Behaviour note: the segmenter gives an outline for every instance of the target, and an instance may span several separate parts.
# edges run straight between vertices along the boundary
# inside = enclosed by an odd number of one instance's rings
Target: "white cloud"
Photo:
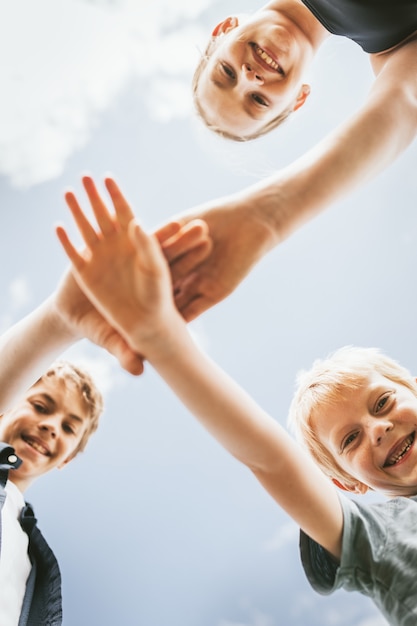
[[[127,382],[122,369],[116,360],[106,352],[98,349],[97,351],[91,344],[86,341],[76,344],[63,353],[62,358],[68,360],[77,365],[84,368],[90,373],[101,392],[105,396],[115,389],[121,387]]]
[[[176,117],[182,117],[191,112],[192,108],[191,100],[188,99],[190,87],[181,80],[169,79],[156,79],[153,83],[152,87],[146,98],[149,108],[152,108],[152,117],[161,122],[168,122]]]
[[[7,297],[5,300],[8,310],[4,310],[0,316],[0,334],[4,332],[14,324],[16,320],[16,315],[20,310],[28,305],[32,300],[32,293],[26,278],[23,276],[17,276],[9,284],[7,290]]]
[[[12,310],[18,310],[30,303],[32,297],[29,286],[26,279],[23,277],[16,277],[11,283],[9,287],[10,302],[9,303]]]
[[[0,174],[7,175],[15,186],[29,186],[55,177],[62,173],[66,160],[76,150],[85,145],[102,112],[113,102],[131,80],[146,80],[146,101],[151,114],[159,120],[167,120],[174,116],[188,114],[191,100],[189,82],[197,56],[197,46],[203,36],[199,28],[191,22],[210,4],[210,0],[184,0],[174,3],[164,0],[151,3],[131,0],[110,1],[52,0],[16,0],[12,3],[0,0],[3,18],[0,24],[0,54],[9,61],[0,65],[0,76],[3,96],[0,102]]]

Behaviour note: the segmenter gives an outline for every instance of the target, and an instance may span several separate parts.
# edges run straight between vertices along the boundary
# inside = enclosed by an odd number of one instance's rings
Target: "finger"
[[[126,348],[121,350],[115,349],[114,351],[114,355],[118,360],[122,368],[129,372],[131,374],[137,376],[142,374],[144,370],[144,360],[142,356],[133,352],[130,349]],[[113,349],[109,351],[113,354]]]
[[[116,331],[112,330],[112,332],[106,335],[104,342],[102,337],[98,338],[97,344],[102,347],[103,347],[118,360],[121,366],[127,371],[133,375],[139,375],[143,373],[144,368],[142,355],[133,352],[126,342]]]
[[[173,282],[175,287],[177,281],[179,281],[185,277],[191,272],[193,271],[208,258],[212,250],[212,242],[210,239],[205,241],[191,250],[189,252],[170,263],[170,268]]]
[[[213,305],[215,303],[210,303],[205,296],[199,295],[193,298],[192,300],[187,302],[181,309],[177,307],[182,316],[186,322],[191,322]]]
[[[121,366],[128,372],[133,375],[137,376],[141,375],[144,371],[144,364],[142,358],[138,355],[134,355],[130,356],[125,356],[119,360]]]
[[[194,220],[183,227],[172,236],[160,244],[162,248],[165,256],[170,263],[189,253],[192,249],[204,244],[209,245],[210,240],[211,241],[206,223],[201,220]]]
[[[106,177],[105,181],[105,185],[110,195],[116,212],[118,222],[122,229],[127,229],[129,224],[135,216],[129,204],[120,190],[116,182],[111,177]]]
[[[115,226],[114,219],[110,213],[101,197],[93,180],[90,176],[83,176],[82,181],[83,185],[88,197],[96,219],[101,231],[105,235],[112,234],[115,230]]]
[[[142,261],[147,265],[158,263],[162,261],[166,263],[163,257],[162,252],[158,241],[154,235],[148,235],[135,220],[132,220],[129,225],[129,236],[132,243],[139,252]]]
[[[65,230],[62,226],[56,226],[56,232],[57,236],[66,254],[73,265],[77,270],[81,270],[84,265],[84,260],[77,250],[72,244]]]
[[[186,320],[190,321],[225,298],[230,293],[226,291],[218,298],[217,280],[213,280],[207,277],[202,277],[200,271],[194,271],[181,281],[176,284],[174,291],[174,299],[176,307]]]
[[[161,245],[170,244],[177,240],[177,237],[180,240],[183,234],[189,231],[194,232],[197,240],[199,236],[209,236],[209,231],[208,226],[204,220],[196,219],[182,225],[181,220],[174,220],[163,226],[156,231],[154,233]]]
[[[174,235],[180,230],[181,226],[179,222],[173,221],[163,226],[153,233],[161,244],[162,244]]]
[[[98,237],[96,232],[86,217],[79,204],[73,192],[69,191],[65,193],[65,199],[80,233],[87,246],[92,247],[98,242]]]

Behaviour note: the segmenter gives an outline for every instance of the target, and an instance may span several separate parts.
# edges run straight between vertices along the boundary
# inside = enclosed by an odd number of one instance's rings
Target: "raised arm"
[[[0,338],[0,413],[12,406],[21,394],[41,376],[52,361],[66,349],[79,340],[85,338],[104,348],[118,359],[122,367],[135,376],[143,372],[143,358],[127,344],[125,340],[111,324],[104,318],[80,289],[71,272],[67,271],[53,294],[35,310],[10,328]],[[177,222],[168,223],[158,234],[158,244],[163,251],[168,262],[174,264],[185,254],[193,263],[207,254],[211,245],[206,225],[199,220],[188,223],[183,229]],[[87,190],[93,200],[97,192],[93,185],[88,186],[87,178]]]
[[[115,206],[115,216],[104,208],[102,203],[92,204],[99,228],[95,228],[89,223],[74,196],[68,198],[73,215],[87,247],[87,252],[77,252],[62,227],[57,230],[59,238],[72,263],[75,277],[97,308],[120,333],[134,350],[141,352],[198,420],[232,455],[247,466],[276,501],[310,535],[337,557],[340,553],[342,522],[341,508],[334,487],[281,426],[261,409],[254,401],[195,345],[173,301],[169,269],[154,237],[147,235],[135,222],[128,219],[128,208],[114,182],[108,179],[107,186]],[[130,245],[126,245],[126,234],[130,240]]]
[[[87,338],[106,349],[116,357],[124,368],[134,375],[142,374],[143,368],[143,358],[132,350],[123,338],[94,307],[78,286],[71,273],[67,272],[54,293],[37,308],[11,327],[0,336],[0,352],[1,356],[0,375],[0,413],[11,407],[23,393],[42,375],[53,360],[58,357],[68,348],[82,338]]]
[[[192,319],[230,294],[264,254],[286,238],[299,227],[340,198],[375,176],[391,163],[414,139],[417,128],[417,41],[412,40],[391,52],[371,57],[376,77],[365,103],[354,115],[302,157],[276,174],[236,194],[201,205],[182,217],[185,223],[191,217],[200,217],[207,221],[213,241],[213,252],[201,265],[191,271],[178,265],[173,272],[178,307],[187,319]]]

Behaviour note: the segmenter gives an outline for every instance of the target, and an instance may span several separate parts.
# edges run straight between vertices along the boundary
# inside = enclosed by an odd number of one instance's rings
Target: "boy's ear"
[[[305,102],[310,93],[311,89],[309,84],[303,84],[300,90],[294,105],[293,110],[294,111],[295,111],[301,107]]]
[[[359,482],[354,483],[350,484],[343,484],[336,479],[332,478],[331,480],[339,489],[353,493],[364,495],[368,490],[368,486],[363,483]]]
[[[213,30],[212,35],[213,37],[217,37],[220,35],[225,34],[239,25],[238,17],[229,17],[224,20],[218,24],[216,26]]]
[[[58,466],[57,465],[57,469],[61,469],[67,465],[74,457],[75,459],[76,454],[73,454],[66,459]]]

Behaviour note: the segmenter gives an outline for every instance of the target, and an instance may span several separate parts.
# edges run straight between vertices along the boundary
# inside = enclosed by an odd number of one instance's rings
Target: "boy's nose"
[[[256,82],[257,84],[262,85],[264,84],[264,80],[261,74],[255,71],[255,69],[248,63],[243,63],[242,68],[242,72],[246,79],[250,81]]]
[[[52,438],[56,438],[56,426],[53,420],[51,419],[45,419],[47,420],[43,420],[39,425],[39,428],[43,431],[49,433]]]

